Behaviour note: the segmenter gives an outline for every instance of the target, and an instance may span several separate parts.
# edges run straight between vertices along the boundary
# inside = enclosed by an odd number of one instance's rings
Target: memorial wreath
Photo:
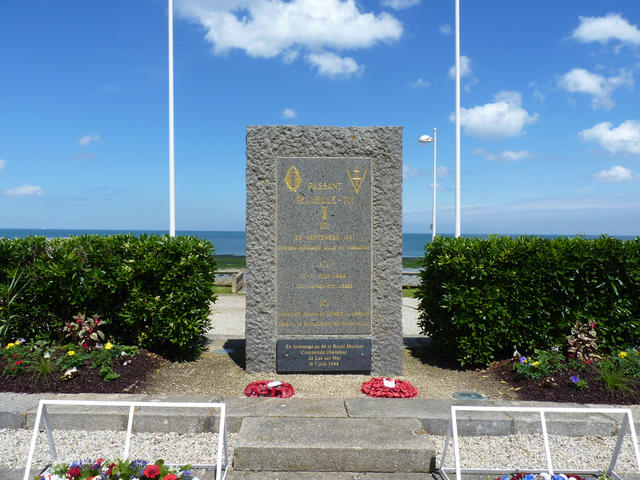
[[[411,383],[407,381],[398,380],[381,377],[375,377],[363,383],[361,387],[361,392],[371,397],[394,398],[412,398],[417,396],[418,392],[416,388]]]
[[[288,398],[292,397],[295,393],[292,385],[288,383],[277,381],[261,380],[259,381],[255,381],[246,386],[244,392],[247,397],[271,397]]]

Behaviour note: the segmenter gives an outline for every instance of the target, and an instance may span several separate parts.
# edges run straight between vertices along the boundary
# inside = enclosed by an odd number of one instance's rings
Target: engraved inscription
[[[278,334],[290,335],[325,334],[371,334],[371,160],[367,158],[280,158],[277,162],[277,200],[276,205],[277,227],[277,322]]]
[[[327,338],[325,339],[308,339],[304,340],[288,339],[282,339],[277,341],[277,371],[282,372],[309,371],[340,372],[371,372],[371,339],[361,339]]]

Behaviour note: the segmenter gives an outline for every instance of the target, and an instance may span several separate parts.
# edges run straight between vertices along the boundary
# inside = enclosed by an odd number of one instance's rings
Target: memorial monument
[[[402,375],[402,322],[401,313],[402,127],[347,127],[251,126],[247,128],[247,210],[246,357],[247,371],[254,372],[362,372],[384,375]]]

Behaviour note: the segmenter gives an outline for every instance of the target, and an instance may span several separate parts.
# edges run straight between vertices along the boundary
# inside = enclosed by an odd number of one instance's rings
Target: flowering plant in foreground
[[[170,468],[164,465],[164,460],[158,460],[154,463],[150,463],[143,460],[106,460],[100,458],[94,461],[88,459],[74,462],[70,464],[62,463],[53,465],[33,480],[198,480],[192,473],[188,465],[180,468]]]
[[[508,474],[501,477],[496,477],[495,480],[611,480],[604,472],[600,475],[596,477],[583,477],[579,475],[571,474],[558,474],[550,475],[546,472],[537,474],[518,472],[520,473]],[[486,480],[490,480],[490,476],[489,478]]]

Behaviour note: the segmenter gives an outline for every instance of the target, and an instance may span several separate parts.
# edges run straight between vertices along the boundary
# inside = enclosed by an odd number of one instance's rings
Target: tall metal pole
[[[455,238],[460,237],[461,226],[460,211],[461,207],[460,200],[460,138],[460,78],[461,74],[460,69],[460,46],[459,23],[459,0],[455,0],[455,45],[456,67],[456,106],[455,119],[456,123],[455,130],[455,156],[456,154],[455,163]]]
[[[437,184],[436,177],[437,179],[436,160],[436,144],[437,146],[436,128],[434,128],[434,134],[433,138],[434,148],[433,173],[433,196],[432,219],[432,242],[436,236],[436,196]]]
[[[173,0],[168,0],[168,20],[169,54],[169,172],[170,220],[170,226],[169,233],[171,237],[175,237],[175,186],[174,163],[174,90],[173,67]]]

